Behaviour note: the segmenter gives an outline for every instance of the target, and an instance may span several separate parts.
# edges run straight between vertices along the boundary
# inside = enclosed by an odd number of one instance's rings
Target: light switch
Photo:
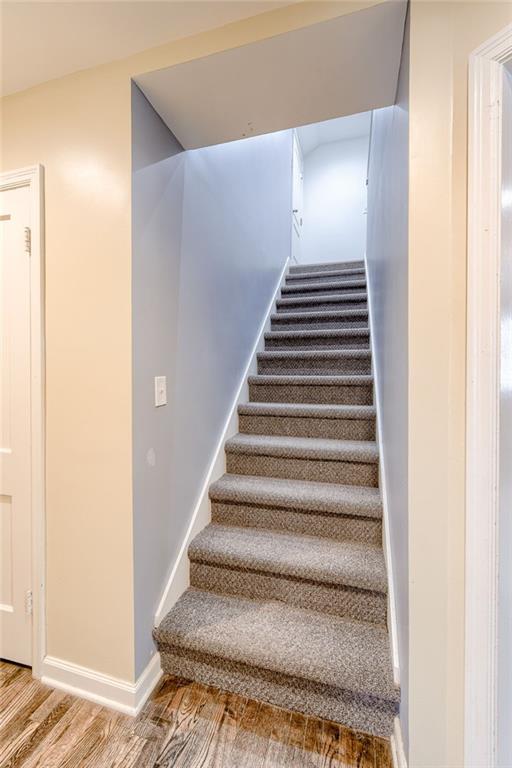
[[[155,406],[159,407],[167,404],[166,377],[167,376],[158,376],[154,378],[155,392]]]

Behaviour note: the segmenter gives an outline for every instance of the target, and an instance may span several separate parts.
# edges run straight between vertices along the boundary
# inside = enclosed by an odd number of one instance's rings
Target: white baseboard
[[[45,657],[41,666],[41,682],[46,685],[58,689],[100,705],[116,710],[131,716],[136,716],[141,710],[149,696],[157,684],[162,674],[159,654],[155,654],[136,682],[132,683],[50,656]]]
[[[391,737],[391,745],[393,764],[393,768],[407,768],[407,762],[403,743],[400,720],[397,716],[394,720],[394,728]]]
[[[374,346],[374,337],[371,332],[373,315],[372,310],[371,290],[366,255],[364,257],[370,331],[370,341],[372,365],[372,372],[374,379],[375,404],[377,417],[376,422],[376,436],[379,453],[379,476],[383,510],[383,543],[385,560],[387,569],[388,585],[388,623],[391,645],[394,685],[400,685],[400,673],[395,595],[393,565],[389,523],[389,511],[388,507],[385,456],[380,428],[381,420],[381,406],[379,392],[379,374],[376,365],[376,356]]]
[[[169,577],[155,615],[155,626],[159,625],[162,620],[190,584],[189,573],[189,563],[187,552],[189,545],[193,539],[211,520],[210,504],[208,493],[209,485],[223,475],[226,470],[224,447],[225,441],[238,432],[238,405],[247,402],[249,398],[247,378],[257,371],[257,353],[263,349],[264,343],[264,335],[270,325],[270,316],[274,307],[278,294],[286,275],[290,259],[288,258],[285,263],[261,325],[246,367],[242,375],[239,386],[223,428],[220,435],[201,489],[198,501],[192,514],[190,523],[175,563]]]

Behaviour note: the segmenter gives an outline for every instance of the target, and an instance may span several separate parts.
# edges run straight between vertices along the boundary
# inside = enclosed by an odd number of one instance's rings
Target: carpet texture
[[[387,625],[387,578],[382,546],[382,507],[378,485],[379,469],[364,266],[362,262],[293,266],[289,271],[265,338],[265,351],[258,355],[258,374],[248,378],[250,402],[238,408],[240,433],[225,443],[227,473],[209,488],[213,521],[192,540],[189,551],[191,585],[154,632],[165,671],[308,714],[324,717],[379,736],[390,736],[401,695],[393,680]]]

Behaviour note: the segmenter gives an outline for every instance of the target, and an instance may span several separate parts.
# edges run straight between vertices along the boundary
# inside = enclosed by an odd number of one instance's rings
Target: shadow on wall
[[[288,131],[185,152],[135,84],[132,88],[132,264],[134,561],[136,652],[136,676],[142,672],[154,650],[151,635],[157,605],[186,533],[205,476],[283,266],[290,253],[290,217],[292,133]],[[168,406],[154,407],[153,380],[155,375],[167,375]]]

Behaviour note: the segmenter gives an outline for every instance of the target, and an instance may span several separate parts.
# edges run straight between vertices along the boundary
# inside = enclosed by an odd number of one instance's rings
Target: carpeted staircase
[[[399,702],[399,690],[394,686],[387,628],[387,578],[382,546],[382,509],[378,484],[379,474],[364,262],[291,267],[265,339],[265,351],[258,355],[258,375],[249,378],[250,403],[239,407],[239,434],[226,442],[227,473],[210,487],[212,522],[193,541],[189,549],[191,586],[154,632],[165,671],[308,714],[327,718],[378,736],[389,736]]]

